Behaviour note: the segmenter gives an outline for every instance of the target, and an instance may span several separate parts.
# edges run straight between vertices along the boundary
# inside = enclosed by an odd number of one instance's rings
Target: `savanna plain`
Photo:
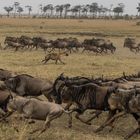
[[[107,39],[111,40],[116,48],[117,48],[115,54],[110,54],[96,55],[92,52],[86,52],[82,53],[81,51],[72,53],[67,56],[62,57],[62,59],[67,65],[60,65],[62,64],[55,65],[54,61],[49,61],[45,66],[41,62],[45,55],[44,51],[40,49],[31,51],[27,50],[20,50],[16,52],[12,49],[3,50],[2,48],[0,51],[0,68],[10,70],[19,74],[24,73],[37,77],[44,79],[49,79],[53,81],[62,73],[70,77],[75,76],[98,77],[102,76],[107,77],[117,77],[122,76],[123,71],[128,75],[137,73],[140,69],[140,53],[135,54],[128,49],[123,47],[125,37],[135,37],[140,44],[140,26],[135,25],[137,21],[111,20],[89,20],[77,19],[73,20],[69,19],[62,19],[58,20],[54,19],[22,19],[17,18],[13,19],[7,18],[2,18],[0,21],[0,42],[4,48],[4,40],[6,36],[13,36],[17,37],[22,35],[26,35],[31,37],[38,36],[48,39],[48,40],[53,39],[68,37],[76,37],[81,42],[85,39],[92,38],[94,37]],[[125,135],[133,130],[137,125],[135,121],[131,115],[121,118],[116,121],[114,130],[110,133],[108,127],[101,132],[95,134],[93,131],[101,124],[105,121],[107,113],[103,113],[99,118],[93,120],[91,126],[86,125],[82,123],[75,119],[73,114],[73,128],[67,128],[68,120],[68,116],[64,114],[58,119],[53,121],[50,128],[38,138],[36,134],[30,136],[29,132],[33,129],[44,124],[44,122],[37,121],[35,124],[27,124],[24,122],[10,118],[9,123],[0,123],[0,140],[57,140],[122,140]],[[83,117],[87,118],[92,115],[87,111]],[[130,139],[136,140],[140,139],[140,136],[136,135]],[[14,125],[18,126],[19,132],[16,132],[13,126]]]

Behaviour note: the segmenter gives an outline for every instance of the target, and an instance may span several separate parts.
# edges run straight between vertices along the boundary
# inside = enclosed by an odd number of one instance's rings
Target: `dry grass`
[[[49,37],[45,35],[48,33],[62,33],[60,32],[69,33],[74,33],[83,32],[81,33],[88,32],[86,33],[96,32],[106,34],[112,36],[110,35],[123,36],[132,35],[136,36],[140,36],[139,32],[140,30],[138,26],[136,26],[136,22],[138,21],[131,21],[117,20],[119,21],[113,20],[82,20],[82,22],[79,21],[81,20],[68,20],[60,19],[62,20],[40,19],[41,20],[35,19],[1,19],[0,22],[0,32],[3,36],[8,35],[12,35],[14,34],[18,36],[18,35],[23,34],[28,34],[32,36],[33,34],[35,35],[39,35]],[[42,29],[39,28],[42,27]],[[55,35],[54,39],[56,37]]]
[[[65,61],[67,65],[55,65],[53,61],[51,61],[46,65],[42,65],[41,61],[44,57],[45,53],[41,50],[35,51],[20,51],[15,53],[13,50],[0,50],[0,67],[6,69],[14,71],[20,73],[27,73],[37,77],[46,78],[53,80],[62,72],[69,76],[75,76],[79,75],[86,76],[92,76],[97,77],[102,75],[102,74],[106,77],[116,77],[121,75],[124,70],[127,74],[131,74],[139,71],[140,67],[140,54],[135,54],[131,52],[127,49],[122,47],[124,38],[110,36],[109,39],[111,39],[117,48],[115,55],[110,54],[101,56],[102,55],[97,56],[93,53],[86,53],[82,54],[81,52],[71,54],[67,57],[63,57],[63,61]],[[113,35],[131,35],[131,36],[135,35],[140,36],[139,32],[140,30],[135,21],[123,21],[85,20],[81,22],[78,20],[54,20],[20,19],[0,19],[0,39],[3,45],[3,43],[5,36],[18,36],[22,35],[37,36],[42,36],[49,39],[54,39],[60,37],[68,37],[72,35],[66,34],[67,35],[61,34],[59,35],[54,33],[68,33],[72,32],[76,33],[73,37],[77,37],[81,41],[86,38],[92,38],[87,35],[84,36],[76,35],[79,32],[99,32],[108,34]],[[0,123],[0,140],[11,140],[15,139],[26,140],[32,139],[39,140],[47,140],[45,139],[54,140],[56,139],[61,140],[101,140],[121,140],[126,134],[134,129],[137,125],[133,118],[130,115],[126,118],[122,118],[117,121],[115,129],[110,133],[109,133],[107,128],[102,132],[98,134],[93,133],[93,130],[99,126],[105,119],[106,113],[98,119],[93,120],[93,125],[89,126],[85,125],[74,119],[73,129],[66,128],[68,116],[64,115],[59,119],[55,120],[52,124],[52,126],[49,130],[39,137],[36,137],[36,135],[29,135],[28,131],[30,131],[35,127],[43,126],[43,122],[38,122],[34,125],[30,126],[20,121],[14,121],[17,126],[18,124],[19,132],[18,134],[12,126],[12,123],[8,124]],[[131,139],[139,140],[140,136],[136,136]],[[41,25],[44,29],[39,29]],[[87,112],[84,117],[88,117]],[[139,40],[139,38],[136,39]]]

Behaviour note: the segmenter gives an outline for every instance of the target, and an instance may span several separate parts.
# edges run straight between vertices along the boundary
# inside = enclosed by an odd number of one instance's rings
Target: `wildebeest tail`
[[[74,110],[70,110],[70,111],[63,109],[64,113],[69,114],[73,112],[74,112]]]

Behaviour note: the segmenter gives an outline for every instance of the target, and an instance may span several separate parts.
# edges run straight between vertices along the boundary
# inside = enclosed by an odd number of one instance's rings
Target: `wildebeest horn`
[[[126,75],[124,71],[123,74],[124,78],[126,78]]]
[[[59,79],[63,79],[64,77],[64,73],[61,73],[59,77],[61,78]]]
[[[64,76],[64,73],[61,73],[60,76]]]
[[[101,76],[102,81],[103,81],[104,75]]]

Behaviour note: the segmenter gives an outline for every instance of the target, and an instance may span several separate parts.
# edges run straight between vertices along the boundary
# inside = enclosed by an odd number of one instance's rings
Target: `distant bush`
[[[37,16],[35,15],[33,15],[32,18],[37,18]]]
[[[135,24],[138,26],[140,26],[140,21]]]

